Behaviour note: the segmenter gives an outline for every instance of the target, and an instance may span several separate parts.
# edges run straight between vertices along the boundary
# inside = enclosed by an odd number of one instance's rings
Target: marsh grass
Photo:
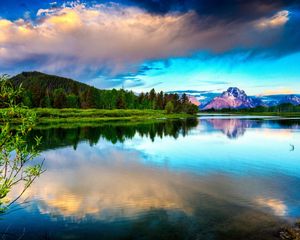
[[[33,109],[37,116],[38,124],[84,124],[104,122],[110,121],[112,122],[120,120],[125,121],[138,121],[156,119],[171,119],[186,118],[193,117],[193,115],[182,113],[166,114],[166,112],[162,110],[131,110],[117,109],[113,110],[91,109],[61,109],[41,108]],[[18,122],[18,118],[16,117],[15,121]],[[4,111],[2,108],[0,111]]]
[[[119,118],[120,117],[145,116],[159,116],[168,117],[165,112],[166,111],[160,110],[132,110],[116,109],[112,110],[94,109],[59,109],[43,108],[39,108],[34,110],[36,111],[38,117],[42,118],[43,117],[52,117],[52,118],[56,117],[60,118],[79,117],[98,117],[96,118],[110,117],[114,118],[115,117]],[[189,115],[187,114],[173,114],[173,116],[176,115]]]

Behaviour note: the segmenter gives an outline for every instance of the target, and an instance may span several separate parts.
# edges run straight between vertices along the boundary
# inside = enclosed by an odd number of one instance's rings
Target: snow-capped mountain
[[[248,108],[253,108],[262,104],[261,100],[257,98],[247,96],[245,92],[236,87],[231,87],[226,91],[224,91],[221,95],[216,97],[210,102],[202,108],[203,110],[214,109],[233,108],[231,109]]]
[[[290,103],[294,105],[300,105],[300,95],[279,95],[257,96],[248,96],[245,92],[236,87],[231,87],[222,93],[218,93],[207,91],[188,90],[184,91],[184,90],[173,91],[167,93],[176,93],[180,96],[185,93],[189,97],[190,101],[199,107],[200,109],[204,110],[213,109],[211,108],[217,109],[230,108],[234,109],[247,108],[253,108],[259,106],[263,106],[267,107],[270,106],[274,106],[285,103]]]

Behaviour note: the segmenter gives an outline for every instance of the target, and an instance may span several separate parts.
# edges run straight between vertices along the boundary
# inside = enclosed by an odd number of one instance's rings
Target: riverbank
[[[134,121],[146,120],[157,119],[168,119],[187,118],[194,117],[194,115],[187,114],[183,113],[174,113],[168,114],[164,111],[160,110],[132,110],[116,109],[112,110],[94,109],[55,109],[43,108],[34,109],[37,115],[38,119],[38,124],[57,123],[93,123],[100,122],[121,120]]]

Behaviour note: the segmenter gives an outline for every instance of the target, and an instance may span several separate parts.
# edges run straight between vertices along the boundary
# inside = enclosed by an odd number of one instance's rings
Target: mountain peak
[[[243,98],[247,97],[247,96],[244,91],[239,89],[240,88],[234,87],[230,87],[226,90],[228,91],[223,92],[223,94],[221,95],[226,96],[232,96],[236,98]]]
[[[259,104],[257,100],[247,96],[245,92],[236,87],[230,87],[224,92],[219,96],[214,98],[213,100],[204,107],[205,111],[207,109],[215,109],[230,108],[234,109],[241,108],[251,108],[255,107]]]
[[[229,92],[233,94],[233,95],[244,94],[246,93],[242,90],[241,90],[237,87],[231,87],[229,88],[228,88],[227,92]]]

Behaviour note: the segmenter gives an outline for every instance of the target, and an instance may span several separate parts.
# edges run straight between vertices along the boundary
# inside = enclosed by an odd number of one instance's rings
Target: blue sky
[[[23,71],[35,70],[68,77],[102,88],[124,87],[138,92],[148,90],[153,87],[158,90],[201,90],[219,92],[231,86],[240,87],[250,94],[300,93],[300,69],[297,65],[300,61],[300,34],[298,30],[300,22],[300,1],[266,1],[258,0],[241,2],[237,0],[175,0],[165,1],[153,0],[77,1],[1,0],[0,5],[0,73],[16,74]]]

